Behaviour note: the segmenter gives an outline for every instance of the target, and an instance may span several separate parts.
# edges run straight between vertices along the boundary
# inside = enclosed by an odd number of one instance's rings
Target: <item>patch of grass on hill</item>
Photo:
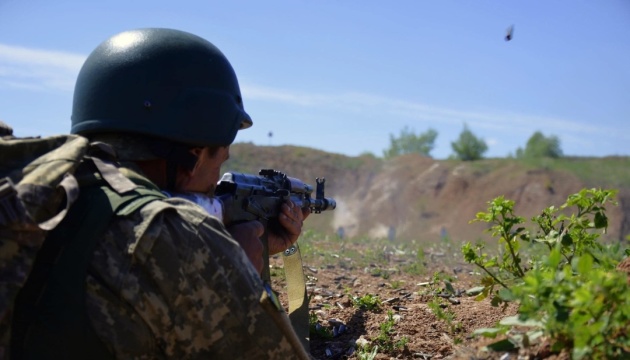
[[[610,157],[598,158],[576,157],[554,158],[538,158],[513,160],[521,163],[531,169],[543,169],[561,171],[565,171],[574,175],[584,182],[586,187],[611,188],[621,188],[630,186],[630,157]]]

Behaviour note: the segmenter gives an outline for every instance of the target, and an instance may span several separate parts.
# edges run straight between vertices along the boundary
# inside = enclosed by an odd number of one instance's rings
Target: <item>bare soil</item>
[[[511,305],[506,308],[493,307],[488,299],[477,302],[474,297],[466,295],[466,290],[476,287],[479,279],[471,266],[441,257],[429,257],[425,262],[426,267],[424,275],[414,275],[399,270],[409,263],[409,257],[392,255],[390,250],[384,250],[382,261],[363,266],[360,260],[333,256],[315,255],[304,254],[304,269],[307,280],[307,289],[310,296],[309,310],[316,315],[319,326],[326,329],[317,334],[311,334],[310,347],[312,356],[317,359],[362,359],[359,355],[364,344],[377,345],[382,325],[391,317],[396,322],[388,336],[391,345],[389,349],[381,345],[374,359],[506,359],[506,353],[513,359],[560,359],[569,358],[564,354],[551,354],[543,341],[526,348],[510,352],[489,350],[485,346],[499,340],[472,336],[472,332],[477,329],[492,327],[505,317],[516,314],[516,305]],[[353,298],[359,298],[367,294],[377,296],[381,301],[379,308],[370,310],[353,304]],[[283,276],[272,276],[274,290],[279,292],[281,302],[287,306],[286,289]],[[444,311],[454,315],[451,321],[438,318],[428,304],[432,301],[439,301]],[[444,282],[432,283],[435,272],[452,284],[456,295],[445,293]],[[272,269],[282,269],[282,258],[277,256],[272,259]],[[361,244],[354,244],[355,249],[362,253]],[[392,345],[403,340],[404,346]]]

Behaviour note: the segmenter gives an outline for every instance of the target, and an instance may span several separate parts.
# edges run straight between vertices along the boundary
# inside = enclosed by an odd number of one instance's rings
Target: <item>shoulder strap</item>
[[[159,190],[139,187],[120,195],[102,183],[97,186],[81,188],[81,194],[71,210],[67,219],[58,227],[50,233],[38,254],[35,266],[26,284],[18,296],[12,329],[11,352],[14,360],[26,357],[47,358],[54,354],[54,358],[74,358],[105,359],[111,357],[111,353],[98,338],[92,327],[88,318],[85,300],[87,271],[96,243],[109,224],[113,216],[126,216],[150,202],[165,197]]]

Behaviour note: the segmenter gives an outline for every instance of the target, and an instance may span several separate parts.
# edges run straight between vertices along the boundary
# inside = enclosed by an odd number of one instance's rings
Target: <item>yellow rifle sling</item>
[[[283,260],[287,285],[287,292],[289,303],[289,317],[297,334],[305,349],[309,349],[309,339],[308,296],[307,296],[305,279],[302,266],[302,260],[298,244],[296,243],[283,252]]]

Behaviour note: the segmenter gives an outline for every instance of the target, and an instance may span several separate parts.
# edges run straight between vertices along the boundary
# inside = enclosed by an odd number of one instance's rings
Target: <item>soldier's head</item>
[[[115,35],[101,43],[88,57],[80,71],[75,86],[72,113],[72,133],[86,136],[92,139],[109,138],[122,157],[131,160],[169,159],[192,170],[199,149],[208,148],[213,152],[222,147],[227,147],[234,141],[237,131],[252,126],[252,120],[244,109],[238,81],[232,66],[220,50],[211,43],[195,35],[178,30],[159,28],[148,28],[128,31]],[[196,153],[191,158],[186,154]]]

